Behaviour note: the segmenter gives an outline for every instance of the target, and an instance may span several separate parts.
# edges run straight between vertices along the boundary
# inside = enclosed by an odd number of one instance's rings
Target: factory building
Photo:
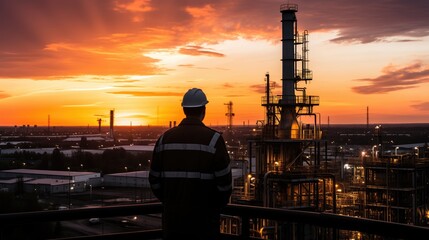
[[[382,155],[376,158],[368,158],[364,160],[365,178],[365,196],[364,217],[391,222],[395,222],[418,225],[425,225],[429,224],[429,158],[418,158],[416,154],[398,154],[396,155]]]
[[[100,173],[92,172],[61,171],[26,169],[12,169],[10,170],[6,170],[0,171],[0,185],[3,191],[15,191],[19,183],[23,183],[23,190],[27,192],[36,191],[43,193],[54,193],[69,192],[69,189],[75,192],[84,192],[88,186],[99,186],[102,182],[100,175]]]
[[[25,181],[23,185],[24,189],[24,192],[36,192],[40,194],[63,193],[69,192],[69,190],[75,193],[78,192],[85,192],[86,182],[75,182],[67,180],[57,179],[49,179],[43,178],[41,179],[36,179]]]
[[[150,185],[148,181],[149,172],[147,171],[135,171],[131,172],[125,172],[110,174],[105,174],[103,177],[103,185],[105,186],[118,187],[137,187],[150,188]]]

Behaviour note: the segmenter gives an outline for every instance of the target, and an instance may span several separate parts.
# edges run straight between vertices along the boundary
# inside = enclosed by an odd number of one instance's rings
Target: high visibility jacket
[[[155,146],[150,170],[149,179],[152,190],[155,195],[163,204],[163,223],[164,237],[175,235],[188,236],[194,234],[200,239],[213,239],[219,232],[220,208],[227,204],[232,190],[232,180],[230,160],[223,138],[219,132],[207,127],[200,120],[193,118],[185,118],[178,126],[167,131],[159,138]]]

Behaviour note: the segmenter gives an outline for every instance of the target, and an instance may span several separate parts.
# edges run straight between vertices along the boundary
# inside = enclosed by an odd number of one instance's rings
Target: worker
[[[207,100],[205,93],[200,88],[192,88],[185,93],[181,105],[186,116],[177,127],[169,129],[158,138],[154,150],[150,168],[149,180],[151,188],[155,196],[162,202],[163,208],[162,222],[163,226],[163,239],[202,239],[206,240],[219,239],[220,229],[220,211],[229,201],[232,190],[232,180],[230,160],[222,134],[208,127],[202,122],[205,116]]]

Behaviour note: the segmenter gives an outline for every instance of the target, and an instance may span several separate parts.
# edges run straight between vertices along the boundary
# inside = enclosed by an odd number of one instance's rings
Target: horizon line
[[[429,124],[429,122],[406,122],[402,123],[390,122],[385,123],[369,123],[371,124],[363,123],[323,123],[319,125],[323,126],[346,125],[360,125],[364,126],[387,125],[422,125]],[[93,125],[50,125],[52,126],[44,125],[40,125],[34,124],[36,125],[0,125],[0,128],[10,128],[19,127],[42,128],[65,127],[71,127],[92,128],[99,128],[99,126]],[[144,125],[114,125],[114,127],[169,127],[168,123],[164,125],[156,124],[146,124]],[[257,124],[235,124],[231,125],[235,127],[240,127],[257,126]],[[204,124],[207,126],[220,126],[227,127],[229,124]],[[102,128],[110,128],[109,124],[101,127]]]

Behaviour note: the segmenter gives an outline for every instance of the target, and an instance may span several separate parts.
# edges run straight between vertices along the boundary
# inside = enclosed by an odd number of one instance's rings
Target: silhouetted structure
[[[320,122],[318,123],[318,115],[313,111],[313,107],[319,105],[319,97],[307,95],[306,87],[299,87],[300,83],[312,80],[312,73],[308,68],[308,32],[304,30],[304,34],[299,34],[297,30],[297,20],[295,14],[299,7],[295,4],[281,4],[280,9],[282,20],[282,91],[278,96],[272,94],[269,73],[266,74],[266,94],[262,99],[262,105],[266,110],[266,118],[260,126],[260,134],[249,142],[249,174],[244,177],[244,194],[238,197],[235,201],[275,208],[300,209],[335,212],[335,178],[333,174],[328,174],[321,164],[321,144],[325,143],[321,138]],[[261,220],[254,222],[252,227],[256,230],[274,227],[270,222]],[[311,124],[305,124],[302,117],[311,118],[315,121]],[[283,224],[284,229],[295,229],[293,225]]]

